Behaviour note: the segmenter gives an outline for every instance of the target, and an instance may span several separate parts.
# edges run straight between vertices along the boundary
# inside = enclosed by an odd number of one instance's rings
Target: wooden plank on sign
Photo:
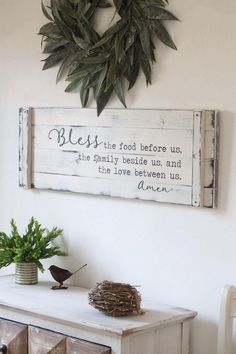
[[[60,108],[43,108],[33,108],[32,124],[37,125],[55,125],[64,126],[68,125],[68,115],[70,118],[70,124],[73,126],[110,127],[112,122],[112,127],[139,128],[145,128],[174,129],[174,130],[181,129],[192,130],[192,123],[191,119],[192,115],[192,111],[188,110],[132,110],[110,109],[104,110],[100,119],[97,118],[96,110],[92,109]],[[181,127],[179,122],[181,119]],[[55,122],[55,117],[56,119],[56,125]]]
[[[204,183],[204,207],[214,208],[217,206],[217,202],[218,178],[217,180],[218,172],[218,161],[219,139],[219,117],[216,111],[206,111],[205,132],[205,143],[204,158],[205,162]]]
[[[193,132],[194,130],[193,139],[193,144],[192,167],[193,171],[192,178],[193,178],[192,185],[192,198],[193,204],[195,207],[202,206],[202,161],[203,141],[202,137],[203,131],[204,117],[203,113],[199,111],[200,112],[194,112],[193,117]]]
[[[217,161],[216,147],[217,133],[216,115],[214,111],[170,110],[104,110],[102,118],[97,118],[95,110],[80,109],[74,108],[69,109],[55,108],[33,108],[20,110],[20,186],[43,189],[76,192],[83,193],[181,204],[185,205],[214,207],[216,195],[216,170],[215,166]]]
[[[31,115],[32,109],[24,107],[25,108],[20,108],[19,115],[19,185],[27,189],[31,187],[31,178],[32,174],[31,167],[31,155],[32,151],[31,146]]]

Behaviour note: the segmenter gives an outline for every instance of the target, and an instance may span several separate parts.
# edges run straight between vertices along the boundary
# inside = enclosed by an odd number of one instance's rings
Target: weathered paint
[[[32,159],[31,152],[32,154],[31,139],[31,112],[32,112],[31,108],[20,108],[19,113],[19,186],[26,188],[31,188],[31,178],[32,172],[31,167]]]
[[[111,354],[189,354],[189,322],[196,316],[195,312],[184,309],[171,307],[153,302],[145,301],[141,304],[144,314],[124,317],[116,317],[108,316],[96,310],[88,304],[88,289],[70,286],[65,293],[55,292],[50,289],[52,285],[50,282],[41,282],[33,286],[20,286],[16,287],[12,276],[0,277],[0,287],[5,289],[0,294],[0,312],[2,318],[23,322],[30,325],[29,338],[30,353],[34,354],[41,353],[49,353],[59,345],[62,349],[66,341],[67,353],[108,354],[111,350]],[[38,351],[42,347],[42,352]]]
[[[0,318],[0,344],[5,345],[7,348],[7,354],[28,354],[27,345],[27,326],[22,324],[4,320]]]
[[[133,110],[106,110],[101,118],[97,119],[95,110],[51,108],[25,108],[20,110],[20,162],[19,166],[20,178],[20,186],[27,188],[33,188],[84,193],[181,204],[196,206],[216,207],[216,176],[218,133],[218,120],[215,111]]]

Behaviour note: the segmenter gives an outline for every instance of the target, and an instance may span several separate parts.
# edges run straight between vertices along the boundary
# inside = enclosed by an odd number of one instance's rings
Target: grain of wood
[[[40,282],[34,286],[15,286],[13,276],[0,277],[0,287],[5,289],[0,294],[0,308],[1,316],[9,320],[21,321],[35,328],[36,336],[43,334],[39,341],[34,339],[37,348],[40,342],[44,347],[48,337],[45,331],[49,332],[49,336],[56,336],[53,341],[49,339],[52,346],[46,346],[46,351],[54,350],[59,345],[64,345],[66,337],[66,345],[70,345],[69,354],[74,345],[86,345],[91,344],[96,354],[108,354],[111,347],[111,354],[189,354],[186,350],[182,353],[185,343],[188,342],[189,334],[186,330],[183,335],[182,324],[190,321],[196,316],[195,312],[184,309],[170,307],[147,301],[142,301],[142,307],[146,312],[141,316],[132,316],[117,318],[106,316],[88,305],[88,289],[70,286],[66,293],[54,292],[50,289],[52,284],[48,282]]]
[[[66,352],[68,354],[78,354],[76,353],[83,354],[109,354],[111,353],[111,349],[107,347],[93,343],[84,341],[77,339],[67,337]]]
[[[95,110],[52,108],[27,108],[20,110],[20,185],[30,189],[31,184],[35,188],[128,198],[197,206],[215,207],[217,191],[217,160],[218,122],[215,111],[147,110],[106,110],[102,118],[98,119]]]
[[[19,117],[19,185],[27,189],[31,188],[31,182],[32,172],[31,168],[32,158],[32,153],[31,140],[32,136],[31,131],[31,120],[32,108],[20,108]]]
[[[29,353],[27,354],[65,354],[66,352],[66,337],[57,333],[56,333],[39,328],[29,326],[28,331],[28,343]]]
[[[7,347],[7,353],[10,354],[28,354],[27,347],[27,326],[17,323],[0,319],[0,342],[1,344],[5,344]]]

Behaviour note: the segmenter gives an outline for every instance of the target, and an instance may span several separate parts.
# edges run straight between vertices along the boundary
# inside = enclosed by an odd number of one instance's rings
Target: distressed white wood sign
[[[20,170],[19,182],[22,187],[65,191],[139,199],[182,204],[196,206],[216,207],[216,178],[218,123],[216,111],[166,110],[105,110],[100,118],[97,118],[95,110],[73,108],[69,109],[55,108],[20,108]]]

